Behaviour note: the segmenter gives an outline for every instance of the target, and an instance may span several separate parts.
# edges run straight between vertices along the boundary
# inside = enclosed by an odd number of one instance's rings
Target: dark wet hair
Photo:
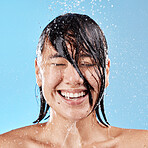
[[[96,22],[86,15],[68,13],[68,14],[63,15],[59,16],[52,21],[46,26],[41,35],[39,41],[37,48],[37,58],[39,58],[40,57],[44,47],[45,40],[48,39],[51,43],[52,45],[59,54],[70,62],[76,70],[81,78],[84,80],[84,86],[87,88],[89,96],[89,102],[91,107],[93,103],[93,101],[92,96],[90,90],[93,89],[93,88],[86,79],[81,72],[78,65],[78,61],[80,54],[80,52],[83,52],[91,56],[99,71],[99,75],[97,69],[96,72],[101,82],[100,90],[98,96],[97,100],[94,105],[93,110],[95,110],[97,117],[100,122],[106,126],[110,125],[107,121],[105,114],[104,107],[104,97],[105,81],[105,77],[106,61],[108,53],[107,52],[107,43],[104,35],[102,31]],[[34,123],[40,122],[46,115],[50,107],[46,102],[42,92],[42,87],[40,87],[40,103],[41,103],[39,116],[38,118]],[[71,47],[72,50],[73,48],[75,52],[74,57],[69,54],[67,46],[67,42]],[[105,121],[105,122],[102,120],[100,114],[100,110],[101,112],[103,117]]]

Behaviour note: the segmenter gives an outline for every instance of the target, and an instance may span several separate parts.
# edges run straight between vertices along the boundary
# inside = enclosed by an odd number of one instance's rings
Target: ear
[[[37,63],[37,57],[35,60],[35,67],[36,81],[37,84],[40,88],[42,85],[42,81],[41,76],[40,69]]]
[[[109,79],[110,67],[110,60],[109,58],[106,66],[106,71],[105,84],[105,88],[107,88],[109,84]]]

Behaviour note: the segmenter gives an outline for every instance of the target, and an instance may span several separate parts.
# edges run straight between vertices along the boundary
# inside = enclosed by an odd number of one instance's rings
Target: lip
[[[74,106],[82,104],[88,97],[88,94],[87,94],[83,97],[81,97],[77,99],[70,99],[72,100],[67,99],[59,94],[57,90],[57,94],[61,97],[59,98],[62,98],[62,102],[63,100],[66,104]],[[78,93],[83,91],[87,91],[85,90],[80,90],[76,89],[74,90],[61,90],[63,91],[71,93]]]

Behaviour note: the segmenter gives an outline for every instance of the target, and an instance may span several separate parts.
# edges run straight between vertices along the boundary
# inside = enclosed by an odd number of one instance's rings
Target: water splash
[[[56,13],[56,11],[60,12],[60,14],[70,13],[78,11],[81,13],[85,12],[90,13],[91,13],[92,16],[97,15],[104,15],[106,14],[105,9],[108,9],[108,7],[113,8],[114,6],[110,0],[103,1],[101,0],[90,0],[92,1],[84,0],[76,0],[70,1],[66,0],[62,1],[64,0],[55,0],[57,1],[48,2],[50,3],[48,7],[48,8],[52,13]]]
[[[64,148],[65,146],[66,141],[69,135],[73,128],[74,129],[75,128],[76,130],[76,122],[74,122],[67,130],[66,136],[65,137],[61,148]],[[75,130],[75,132],[76,132],[76,131]]]

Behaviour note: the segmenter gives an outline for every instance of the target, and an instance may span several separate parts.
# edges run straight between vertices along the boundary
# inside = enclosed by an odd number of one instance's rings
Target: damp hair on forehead
[[[107,43],[104,35],[97,23],[88,16],[87,15],[75,14],[68,13],[68,14],[63,15],[59,16],[52,21],[46,26],[41,35],[39,39],[39,40],[36,53],[37,53],[37,60],[40,61],[41,55],[46,41],[50,41],[52,43],[51,44],[60,55],[71,63],[78,73],[80,77],[84,80],[84,86],[87,88],[89,96],[89,103],[91,107],[93,104],[93,99],[90,90],[94,89],[83,75],[78,64],[79,59],[81,55],[81,54],[85,54],[89,55],[95,64],[97,68],[96,72],[100,80],[101,85],[99,88],[99,92],[98,97],[93,107],[92,111],[95,110],[96,114],[97,117],[100,122],[106,126],[110,125],[107,121],[105,114],[104,107],[104,100],[105,78],[105,73],[107,58],[108,58]],[[42,92],[42,87],[40,87],[40,101],[41,103],[39,117],[34,123],[40,122],[46,115],[50,107],[49,106],[46,102]],[[100,110],[103,116],[104,120],[104,122],[102,119],[100,115]],[[98,72],[99,69],[99,74]],[[99,86],[99,81],[98,84]]]

